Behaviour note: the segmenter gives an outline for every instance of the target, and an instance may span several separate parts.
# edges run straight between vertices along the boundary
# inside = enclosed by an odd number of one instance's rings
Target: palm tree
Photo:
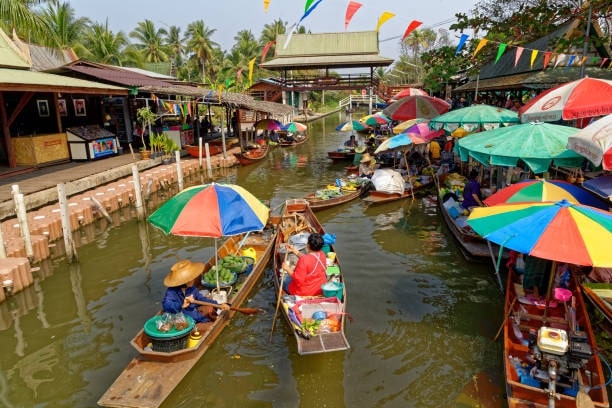
[[[216,31],[216,29],[207,28],[203,20],[198,20],[188,25],[186,33],[187,45],[188,52],[192,53],[191,59],[192,58],[196,60],[200,70],[202,82],[206,84],[206,79],[208,68],[208,64],[213,54],[213,50],[220,46],[210,38]]]
[[[48,29],[46,34],[41,39],[41,44],[54,48],[63,49],[68,48],[72,48],[79,54],[84,50],[80,40],[91,23],[89,19],[84,17],[76,18],[74,9],[67,3],[61,3],[58,1],[50,1],[47,8],[41,12],[41,16],[44,20]]]
[[[263,47],[271,41],[276,41],[277,35],[281,34],[285,34],[287,30],[287,22],[283,22],[280,18],[272,23],[264,25],[260,36],[259,43]],[[276,44],[274,43],[269,49],[267,55],[274,55]]]
[[[41,37],[47,29],[45,22],[42,17],[31,10],[31,7],[43,2],[39,0],[2,0],[0,3],[0,25],[8,34],[14,30],[22,36],[27,36],[28,41]]]
[[[138,22],[137,28],[130,32],[129,36],[137,40],[133,45],[137,49],[141,51],[146,62],[159,62],[168,61],[169,57],[165,47],[162,41],[168,34],[164,28],[156,29],[154,23],[150,20],[147,19],[143,22]]]
[[[183,64],[183,57],[185,52],[185,48],[183,44],[183,40],[181,36],[181,31],[180,27],[176,26],[170,26],[164,41],[165,46],[169,49],[169,53],[175,70],[179,70],[177,68]]]
[[[128,44],[127,36],[121,31],[116,34],[111,31],[108,26],[108,19],[105,24],[95,23],[90,28],[85,34],[85,38],[84,45],[86,46],[87,56],[91,60],[108,64],[119,65],[123,65],[129,61],[126,47]]]

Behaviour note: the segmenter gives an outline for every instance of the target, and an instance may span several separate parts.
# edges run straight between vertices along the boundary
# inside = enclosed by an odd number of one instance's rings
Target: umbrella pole
[[[553,261],[552,264],[547,291],[545,303],[545,308],[544,315],[543,324],[547,324],[547,318],[549,307],[549,303],[551,296],[552,292],[552,288],[556,274],[557,261]]]
[[[216,282],[217,293],[220,293],[219,273],[218,258],[217,242],[217,238],[214,239],[215,260]]]
[[[486,240],[490,255],[494,265],[495,270],[495,274],[497,278],[502,294],[504,291],[500,275],[500,264],[502,256],[503,250],[503,245],[500,245],[500,248],[497,260],[496,261],[495,255],[492,248],[491,242],[488,240]]]

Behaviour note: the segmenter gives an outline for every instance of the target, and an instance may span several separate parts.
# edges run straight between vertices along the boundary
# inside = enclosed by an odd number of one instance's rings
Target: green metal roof
[[[30,69],[30,64],[6,34],[0,28],[0,67]]]
[[[335,68],[350,68],[380,66],[387,66],[393,63],[393,59],[379,56],[378,35],[377,31],[365,31],[361,32],[302,34],[293,34],[287,44],[288,34],[277,35],[274,59],[259,65],[263,68],[275,70],[290,69]]]
[[[127,94],[128,90],[126,88],[64,76],[40,72],[14,69],[0,69],[0,91],[59,92],[67,92],[97,94]]]

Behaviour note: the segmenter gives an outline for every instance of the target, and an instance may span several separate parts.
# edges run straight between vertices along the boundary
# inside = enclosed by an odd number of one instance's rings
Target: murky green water
[[[288,326],[279,318],[271,342],[268,341],[276,302],[269,269],[250,297],[249,307],[265,308],[266,314],[254,316],[238,315],[165,403],[164,407],[457,407],[480,406],[473,401],[473,375],[489,378],[492,386],[501,388],[501,345],[492,341],[502,319],[503,299],[491,266],[466,262],[443,226],[433,200],[426,198],[367,208],[360,200],[318,214],[327,231],[337,236],[336,249],[346,275],[349,302],[348,309],[354,320],[347,330],[351,351],[298,357]],[[213,240],[207,239],[168,237],[144,223],[136,223],[129,209],[114,214],[113,226],[103,221],[76,234],[80,263],[69,267],[63,260],[43,262],[35,285],[0,306],[0,407],[92,407],[135,354],[128,342],[143,323],[159,309],[164,290],[162,280],[177,257],[205,260],[213,254]],[[286,199],[301,197],[344,174],[343,165],[328,162],[326,152],[341,145],[348,136],[332,130],[344,118],[331,116],[310,125],[311,141],[296,148],[273,150],[262,164],[222,171],[214,180],[239,184],[276,207]]]

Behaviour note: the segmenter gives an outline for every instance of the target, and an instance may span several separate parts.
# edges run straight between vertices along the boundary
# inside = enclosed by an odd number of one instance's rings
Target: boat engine
[[[533,360],[532,377],[544,383],[548,383],[550,391],[554,395],[555,388],[551,384],[571,390],[577,390],[577,377],[572,374],[586,366],[593,353],[585,332],[577,331],[571,331],[569,337],[565,330],[543,326],[538,331],[536,336],[535,329],[531,329],[529,335],[529,344],[530,356]]]

